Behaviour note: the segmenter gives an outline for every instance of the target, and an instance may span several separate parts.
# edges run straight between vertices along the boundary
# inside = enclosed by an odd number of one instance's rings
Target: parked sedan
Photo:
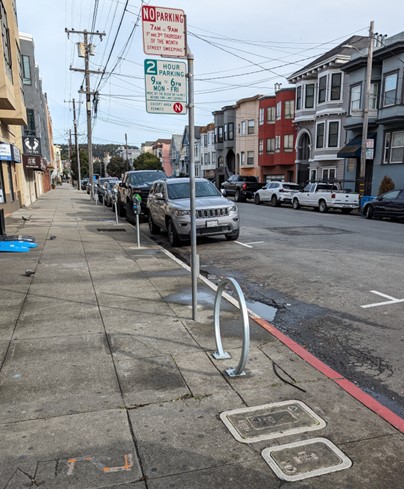
[[[171,246],[177,246],[183,241],[189,240],[191,232],[190,191],[190,178],[175,178],[166,180],[159,180],[154,182],[150,191],[147,202],[149,213],[149,228],[151,234],[157,234],[162,229],[166,230]],[[217,188],[209,181],[203,178],[195,178],[195,192],[196,236],[204,236],[225,235],[227,240],[236,240],[239,235],[239,218],[237,206],[223,196]]]
[[[106,187],[103,185],[108,182],[112,182],[117,183],[118,179],[115,177],[103,177],[99,178],[95,187],[94,190],[98,195],[98,199],[101,204],[103,201],[104,196],[106,192]]]
[[[270,202],[272,206],[279,206],[283,203],[292,204],[293,194],[300,191],[300,187],[298,184],[289,182],[269,182],[263,187],[254,193],[254,200],[255,204],[259,205],[263,202]]]
[[[363,208],[363,214],[367,219],[371,219],[374,217],[381,217],[379,218],[387,217],[393,219],[404,219],[404,189],[396,189],[383,194],[373,200],[366,202]]]
[[[89,180],[90,179],[86,178],[81,180],[81,184],[80,186],[81,190],[85,191],[87,187],[87,184]]]
[[[104,195],[104,202],[107,207],[113,207],[114,202],[118,191],[117,188],[120,182],[120,180],[116,180],[118,181],[111,181],[104,183],[105,190]]]

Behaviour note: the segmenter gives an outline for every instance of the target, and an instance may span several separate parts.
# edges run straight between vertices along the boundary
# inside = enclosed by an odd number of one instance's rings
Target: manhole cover
[[[219,416],[229,430],[237,440],[243,443],[250,443],[287,436],[293,434],[311,431],[320,429],[326,426],[326,423],[307,406],[302,401],[295,400],[281,402],[223,412]]]
[[[120,228],[97,228],[97,231],[100,232],[126,232],[126,229]]]
[[[295,235],[326,235],[347,234],[351,234],[351,232],[343,229],[334,228],[325,226],[300,226],[296,227],[282,227],[268,228],[268,230],[281,234],[290,236]]]
[[[301,441],[273,447],[265,448],[262,452],[262,456],[274,472],[280,479],[288,481],[296,481],[346,469],[352,466],[352,461],[328,439],[322,438],[313,438],[315,439]]]

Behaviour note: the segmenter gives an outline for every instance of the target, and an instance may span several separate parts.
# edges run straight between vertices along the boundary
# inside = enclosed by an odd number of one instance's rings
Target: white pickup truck
[[[313,207],[316,211],[317,209],[322,213],[326,212],[330,209],[340,209],[342,213],[347,214],[353,210],[359,208],[359,194],[344,190],[343,191],[337,183],[309,183],[302,191],[294,194],[292,204],[294,209],[298,209],[301,207]]]

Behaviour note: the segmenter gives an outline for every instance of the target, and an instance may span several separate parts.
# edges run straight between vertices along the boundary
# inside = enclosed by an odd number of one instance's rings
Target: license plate
[[[210,221],[206,221],[206,227],[217,227],[218,225],[218,220],[208,220]]]

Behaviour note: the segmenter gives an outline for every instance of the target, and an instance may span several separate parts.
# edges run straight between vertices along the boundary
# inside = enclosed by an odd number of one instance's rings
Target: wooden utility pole
[[[374,21],[371,21],[369,31],[369,38],[367,58],[366,76],[364,90],[364,101],[363,118],[362,137],[360,166],[359,190],[360,198],[364,196],[365,190],[366,160],[366,153],[368,134],[369,105],[372,71],[374,37]]]
[[[78,189],[80,192],[81,188],[81,171],[80,160],[79,147],[78,140],[77,125],[76,112],[75,99],[73,99],[72,102],[73,106],[74,128],[75,148],[76,152],[77,170],[78,176]]]
[[[94,199],[94,189],[93,168],[92,145],[92,109],[91,102],[90,75],[91,73],[100,74],[104,73],[101,70],[93,71],[89,69],[89,56],[93,54],[93,45],[88,43],[88,36],[92,36],[94,35],[99,36],[101,40],[105,33],[100,33],[99,31],[93,32],[85,31],[77,31],[73,29],[69,30],[66,27],[65,31],[69,37],[71,33],[83,35],[83,41],[82,45],[85,62],[85,66],[84,70],[70,67],[71,71],[81,72],[85,74],[85,85],[86,103],[87,125],[88,156],[89,172],[89,180],[91,184],[91,199]],[[82,93],[82,90],[78,91]]]

